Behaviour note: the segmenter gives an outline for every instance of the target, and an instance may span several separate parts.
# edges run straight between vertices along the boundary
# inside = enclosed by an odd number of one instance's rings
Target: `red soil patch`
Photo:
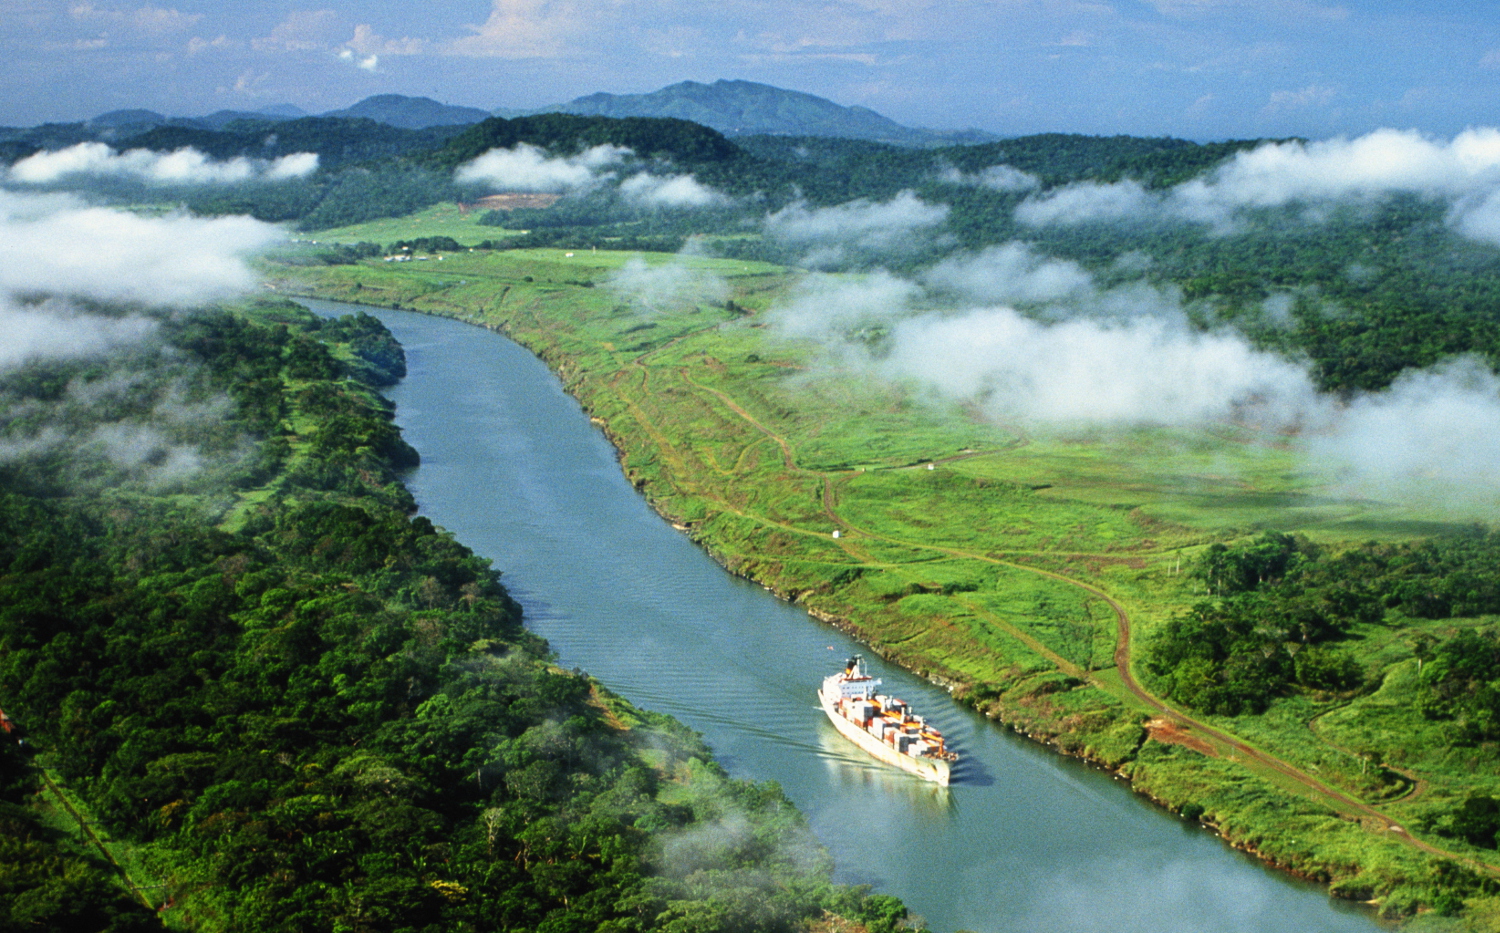
[[[482,198],[473,203],[471,207],[489,210],[511,210],[527,208],[542,209],[552,206],[561,196],[554,194],[531,193],[513,193],[492,195]]]
[[[1145,728],[1150,739],[1166,744],[1180,745],[1210,757],[1216,757],[1212,745],[1192,733],[1191,728],[1177,721],[1161,717],[1157,717],[1145,722]]]

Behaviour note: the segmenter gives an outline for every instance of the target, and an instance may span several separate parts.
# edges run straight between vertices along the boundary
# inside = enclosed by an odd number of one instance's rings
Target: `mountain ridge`
[[[709,84],[686,80],[649,93],[620,95],[602,91],[535,111],[618,117],[673,117],[703,124],[732,137],[752,135],[813,136],[859,139],[908,146],[929,146],[994,141],[1000,137],[977,130],[943,132],[907,127],[861,105],[845,106],[816,95],[743,80],[721,79]]]
[[[487,119],[492,115],[489,111],[473,107],[445,104],[426,97],[410,97],[398,94],[382,94],[365,98],[350,107],[320,114],[327,117],[367,118],[402,129],[425,129],[435,126],[446,126],[472,124]]]
[[[567,102],[529,109],[499,108],[492,110],[442,103],[431,98],[391,94],[371,95],[346,108],[328,111],[317,116],[339,118],[365,118],[397,128],[419,130],[433,127],[472,125],[493,116],[511,118],[552,113],[614,117],[665,117],[690,120],[730,136],[770,135],[856,139],[919,148],[992,142],[1002,137],[979,130],[939,131],[908,127],[860,105],[846,106],[816,95],[743,80],[721,79],[709,84],[686,80],[645,94],[616,94],[600,91]],[[280,104],[251,112],[224,110],[198,117],[169,117],[144,109],[111,111],[84,122],[88,127],[117,131],[163,125],[218,130],[237,120],[279,121],[307,115],[300,108]]]

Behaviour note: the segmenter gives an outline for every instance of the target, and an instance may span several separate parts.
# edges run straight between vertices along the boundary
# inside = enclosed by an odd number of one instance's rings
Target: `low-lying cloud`
[[[1148,192],[1140,183],[1132,179],[1116,183],[1083,182],[1067,185],[1027,200],[1018,205],[1015,212],[1017,220],[1031,226],[1039,226],[1148,218],[1169,213],[1164,196]]]
[[[631,176],[620,183],[619,191],[627,201],[641,206],[671,208],[700,208],[728,204],[730,199],[718,192],[700,183],[691,175],[679,175],[659,176],[643,172]]]
[[[1342,399],[1318,393],[1307,364],[1255,348],[1244,335],[1228,327],[1210,331],[1194,325],[1177,293],[1140,283],[1104,289],[1073,263],[1046,258],[1024,244],[1014,243],[951,260],[929,271],[920,282],[882,271],[863,277],[812,275],[773,312],[780,334],[817,342],[830,365],[906,384],[939,399],[963,402],[998,422],[1065,432],[1164,426],[1189,428],[1238,423],[1294,437],[1307,465],[1353,494],[1411,505],[1441,505],[1451,512],[1489,517],[1500,504],[1500,381],[1478,360],[1462,359],[1402,375],[1389,390]]]
[[[1472,358],[1459,358],[1429,369],[1403,373],[1387,391],[1359,396],[1337,412],[1329,429],[1312,435],[1305,441],[1312,456],[1335,471],[1336,481],[1352,494],[1438,507],[1471,501],[1488,507],[1491,517],[1500,506],[1500,382],[1484,363]]]
[[[227,398],[193,390],[195,367],[188,359],[163,357],[147,347],[140,355],[124,354],[104,373],[89,369],[76,371],[65,392],[55,399],[41,400],[11,393],[11,387],[0,385],[0,464],[33,461],[54,463],[31,477],[55,473],[51,482],[79,483],[84,490],[125,483],[155,490],[176,488],[214,474],[237,469],[254,451],[244,439],[224,433],[221,422],[231,404]],[[163,382],[156,371],[164,364],[176,370],[177,378]],[[123,350],[119,345],[99,354]]]
[[[781,243],[806,250],[808,266],[821,267],[842,263],[852,255],[887,256],[908,254],[917,247],[914,238],[944,222],[949,214],[948,206],[927,204],[911,191],[903,191],[884,203],[861,199],[825,208],[810,209],[803,203],[793,203],[768,216],[765,222],[766,235]]]
[[[878,368],[890,376],[923,381],[945,395],[979,402],[999,419],[1019,418],[1058,426],[1155,424],[1185,426],[1234,419],[1243,409],[1272,410],[1281,421],[1304,410],[1313,390],[1304,370],[1272,354],[1256,351],[1235,333],[1203,333],[1190,328],[1185,318],[1150,315],[1124,321],[1073,319],[1050,324],[1032,320],[1007,307],[973,310],[956,316],[921,315],[898,322],[891,331],[891,351]]]
[[[503,191],[562,194],[594,187],[613,174],[606,171],[632,154],[630,149],[606,144],[593,147],[577,154],[566,156],[551,156],[537,146],[521,143],[510,149],[492,149],[458,168],[455,177],[460,183],[481,183]]]
[[[0,352],[0,376],[25,366],[44,364],[76,373],[65,394],[41,400],[14,386],[0,385],[0,464],[26,460],[53,465],[27,474],[67,486],[130,483],[154,489],[179,488],[186,480],[236,468],[250,454],[249,445],[221,428],[227,399],[202,389],[192,362],[162,350],[157,340],[163,315],[145,310],[99,309],[95,303],[183,307],[237,294],[255,285],[247,257],[284,237],[280,228],[244,217],[200,218],[178,214],[151,216],[93,207],[69,195],[0,192]],[[164,385],[145,376],[170,365],[177,380]],[[105,367],[68,365],[82,360],[108,360]]]
[[[1028,286],[1023,275],[1014,289],[1033,299],[1080,300],[1074,305],[1051,304],[1030,315],[1000,304],[949,311],[924,310],[932,295],[916,283],[884,272],[856,279],[816,277],[776,312],[782,333],[817,340],[846,365],[857,365],[884,377],[919,385],[942,396],[977,404],[997,421],[1023,421],[1060,427],[1191,425],[1250,416],[1286,424],[1303,420],[1315,390],[1305,368],[1253,347],[1237,331],[1204,332],[1192,326],[1173,293],[1141,285],[1104,290],[1048,270]],[[998,250],[1025,256],[1033,268],[1047,268],[1025,246],[1013,245]],[[984,269],[997,250],[969,260],[973,267]],[[1048,293],[1043,286],[1050,279],[1058,286]],[[997,281],[993,292],[1009,290]]]
[[[1132,179],[1112,184],[1078,183],[1033,196],[1017,207],[1017,220],[1035,226],[1130,219],[1161,219],[1205,224],[1220,231],[1231,230],[1244,211],[1301,204],[1311,206],[1404,193],[1448,200],[1453,205],[1448,220],[1459,232],[1478,239],[1500,241],[1500,130],[1476,127],[1444,142],[1413,131],[1382,129],[1354,139],[1341,138],[1312,142],[1268,143],[1240,153],[1206,175],[1162,191],[1150,191]]]
[[[669,262],[651,265],[639,257],[633,257],[606,280],[606,286],[619,295],[632,299],[650,310],[662,311],[683,309],[706,303],[721,303],[729,297],[729,287],[722,277],[675,257]]]
[[[551,157],[545,150],[527,143],[520,143],[509,149],[493,149],[456,169],[455,178],[459,183],[482,184],[499,191],[562,194],[589,191],[615,181],[622,165],[635,155],[629,148],[603,144],[572,155]],[[618,182],[618,191],[625,201],[636,206],[656,208],[700,208],[730,203],[728,197],[700,183],[690,174],[657,175],[646,171],[636,171]]]
[[[950,257],[927,271],[923,278],[928,285],[970,302],[1035,304],[1060,302],[1096,294],[1092,275],[1076,262],[1042,256],[1025,243],[1012,242],[988,248],[976,254],[960,254]]]
[[[137,314],[116,318],[83,313],[61,302],[54,300],[31,306],[24,306],[0,295],[0,373],[36,361],[47,359],[78,359],[105,356],[120,348],[139,343],[152,337],[159,327],[155,320]]]
[[[0,293],[40,293],[183,306],[237,294],[254,286],[255,278],[246,259],[285,237],[280,228],[246,217],[201,218],[183,214],[152,216],[96,207],[66,197],[29,195],[0,191],[0,238],[6,245],[0,252]]]
[[[189,146],[165,153],[135,148],[120,153],[104,143],[85,142],[60,150],[44,150],[15,162],[7,172],[8,181],[17,184],[45,185],[80,177],[132,179],[158,185],[196,185],[231,184],[254,181],[273,182],[305,177],[313,173],[318,167],[318,154],[305,152],[289,154],[273,160],[264,160],[241,157],[218,161]]]
[[[1008,165],[1001,164],[989,166],[975,172],[964,172],[951,165],[944,168],[938,175],[940,181],[951,184],[988,188],[995,191],[1018,192],[1032,190],[1040,187],[1040,181],[1036,176]]]

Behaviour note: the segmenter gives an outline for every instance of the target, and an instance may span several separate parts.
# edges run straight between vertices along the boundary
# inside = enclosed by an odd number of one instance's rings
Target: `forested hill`
[[[1500,360],[1500,334],[1485,324],[1500,295],[1494,246],[1456,229],[1445,200],[1406,190],[1326,204],[1297,201],[1237,212],[1233,223],[1173,218],[1162,202],[1184,181],[1209,183],[1236,156],[1274,139],[1201,144],[1179,139],[1042,134],[970,146],[915,149],[861,140],[772,136],[727,137],[705,126],[678,119],[546,114],[513,119],[491,118],[469,127],[403,130],[367,121],[324,118],[236,124],[219,131],[164,127],[119,143],[165,152],[191,145],[214,159],[265,158],[302,151],[319,153],[319,169],[305,177],[226,184],[172,185],[113,176],[58,181],[126,203],[175,203],[201,214],[247,214],[313,231],[417,212],[442,202],[471,203],[498,190],[533,190],[535,178],[460,182],[454,170],[488,151],[533,147],[539,164],[564,164],[588,177],[563,186],[561,199],[547,208],[494,212],[482,221],[507,232],[476,232],[462,245],[679,250],[688,242],[725,256],[846,271],[880,268],[915,276],[953,257],[1021,243],[1036,256],[1068,261],[1106,285],[1132,278],[1181,295],[1199,327],[1232,325],[1261,347],[1311,361],[1318,388],[1341,391],[1381,389],[1405,370],[1469,352]],[[935,220],[891,250],[876,233],[845,230],[843,220],[882,210],[897,224],[925,212]],[[1113,216],[1063,217],[1062,206],[1095,196],[1136,200]],[[810,211],[846,207],[819,218],[820,236],[841,240],[831,251],[808,247]],[[666,184],[687,186],[688,202],[653,196]],[[608,167],[588,167],[579,157],[602,145]]]
[[[511,119],[495,117],[464,129],[430,157],[431,164],[452,169],[494,148],[509,149],[523,143],[560,153],[570,153],[601,145],[625,147],[641,158],[670,160],[684,167],[699,167],[713,163],[740,160],[744,154],[719,132],[702,125],[681,119],[636,117],[616,118],[581,116],[566,114],[545,114]]]
[[[821,97],[749,81],[720,79],[709,85],[688,80],[649,93],[620,95],[601,92],[581,97],[548,110],[572,114],[615,117],[668,117],[695,121],[731,136],[765,134],[856,139],[917,147],[981,141],[995,137],[979,131],[944,133],[904,126],[865,107],[843,106]]]
[[[639,167],[684,173],[744,202],[733,214],[747,220],[798,199],[822,206],[859,198],[884,199],[902,190],[929,187],[946,171],[976,172],[1001,164],[1034,174],[1044,185],[1145,175],[1169,181],[1212,166],[1249,142],[1202,146],[1181,140],[1046,134],[972,146],[954,145],[918,149],[878,142],[810,136],[742,136],[732,140],[705,125],[671,117],[624,117],[547,113],[510,119],[492,118],[467,126],[396,127],[358,116],[236,119],[221,125],[136,124],[107,132],[110,147],[167,153],[188,147],[218,161],[240,158],[266,160],[301,152],[318,153],[318,171],[310,177],[229,185],[144,184],[117,177],[62,179],[60,186],[88,187],[122,201],[178,200],[201,214],[245,213],[270,221],[293,221],[311,230],[408,213],[441,201],[475,197],[485,192],[454,184],[453,169],[491,149],[530,145],[554,156],[569,156],[600,144],[628,149]],[[0,132],[0,158],[9,164],[31,155],[100,139],[105,130],[80,123]]]
[[[382,94],[366,98],[346,109],[324,113],[324,117],[368,118],[395,127],[410,129],[423,129],[431,127],[460,126],[484,120],[490,116],[488,112],[478,108],[443,104],[427,97],[411,97],[395,94]]]
[[[28,739],[24,749],[0,733],[0,930],[182,930],[264,931],[794,929],[827,911],[889,931],[904,913],[898,901],[830,885],[828,860],[808,865],[804,821],[774,787],[729,781],[694,736],[670,720],[632,708],[582,675],[556,669],[485,561],[418,516],[398,474],[415,460],[374,388],[401,376],[401,352],[378,321],[362,315],[323,323],[295,306],[267,304],[252,312],[162,316],[163,343],[104,365],[97,360],[34,364],[0,377],[7,443],[31,435],[43,420],[78,438],[155,431],[194,458],[113,459],[96,444],[38,446],[0,466],[0,703]],[[71,793],[127,871],[121,887],[38,786],[40,766]],[[698,834],[692,866],[666,857],[679,835],[728,821],[745,831]],[[167,407],[196,414],[160,424]]]

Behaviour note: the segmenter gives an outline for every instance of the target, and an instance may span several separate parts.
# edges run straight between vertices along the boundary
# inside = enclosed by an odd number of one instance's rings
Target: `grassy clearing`
[[[454,203],[441,203],[408,216],[385,218],[306,234],[303,238],[323,243],[348,243],[371,242],[387,245],[397,241],[440,236],[450,237],[466,246],[475,245],[485,240],[501,240],[514,232],[501,227],[483,226],[477,222],[487,211],[465,209]]]
[[[1412,648],[1390,628],[1369,627],[1350,644],[1381,689],[1360,697],[1299,695],[1279,700],[1267,715],[1203,723],[1285,763],[1275,768],[1218,738],[1183,739],[1146,728],[1157,713],[1129,692],[1115,664],[1119,605],[1128,615],[1136,644],[1203,595],[1182,571],[1202,546],[1260,530],[1297,531],[1329,544],[1426,534],[1451,528],[1444,520],[1342,495],[1325,477],[1302,471],[1287,440],[1227,427],[1210,432],[1162,429],[1061,436],[984,422],[959,406],[941,406],[819,363],[812,348],[774,337],[767,310],[794,285],[794,275],[762,264],[590,251],[528,250],[458,254],[443,262],[395,268],[382,264],[300,270],[292,287],[319,296],[438,313],[503,329],[549,362],[590,412],[608,426],[631,480],[725,564],[853,630],[876,651],[944,683],[981,709],[1059,747],[1121,768],[1143,792],[1214,825],[1229,839],[1279,865],[1329,882],[1345,896],[1381,897],[1388,912],[1401,915],[1430,895],[1434,856],[1387,829],[1388,820],[1464,861],[1484,853],[1431,833],[1431,814],[1474,791],[1500,793],[1495,750],[1444,748],[1441,734],[1412,710]],[[671,262],[722,281],[729,299],[648,301],[622,287],[624,272]],[[1469,913],[1485,921],[1486,899],[1474,898]]]

